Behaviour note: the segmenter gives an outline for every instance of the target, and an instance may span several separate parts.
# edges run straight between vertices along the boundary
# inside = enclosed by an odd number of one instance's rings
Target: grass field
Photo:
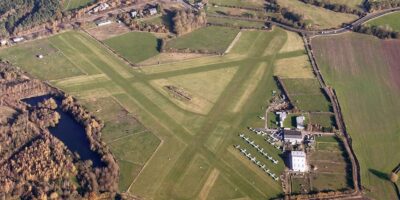
[[[330,0],[331,3],[343,4],[353,8],[357,8],[361,9],[361,6],[363,2],[362,0]]]
[[[243,31],[239,40],[233,47],[231,52],[223,56],[214,56],[195,58],[179,62],[136,68],[131,68],[95,40],[81,32],[67,32],[50,38],[20,45],[10,49],[0,50],[0,58],[9,59],[14,57],[8,52],[18,48],[20,52],[30,52],[38,45],[50,43],[58,48],[60,59],[73,60],[72,64],[64,65],[66,69],[83,69],[93,73],[81,73],[64,75],[60,77],[42,77],[58,87],[73,95],[106,123],[102,136],[117,158],[121,171],[120,190],[148,199],[267,199],[276,197],[282,193],[280,182],[272,179],[232,146],[237,143],[246,148],[269,168],[278,175],[284,170],[281,152],[265,142],[262,136],[255,135],[247,130],[247,126],[256,127],[264,127],[265,122],[257,117],[263,114],[273,90],[277,90],[273,76],[276,60],[299,56],[298,51],[292,52],[278,53],[288,38],[284,30],[277,28],[270,32],[260,31]],[[213,104],[205,115],[182,108],[174,102],[173,97],[163,94],[154,81],[166,80],[181,87],[194,94],[208,99]],[[241,131],[259,143],[270,154],[280,162],[276,165],[259,155],[257,151],[238,136]],[[32,56],[25,56],[14,60],[29,72],[45,73],[47,69],[32,65],[36,58]],[[208,40],[208,44],[214,44],[214,40]]]
[[[394,31],[400,31],[400,12],[396,12],[391,14],[385,15],[383,16],[368,22],[366,23],[369,25],[381,26],[388,27]]]
[[[72,10],[80,8],[85,6],[96,1],[92,0],[65,0],[64,3],[64,10]]]
[[[211,16],[207,17],[207,22],[212,23],[224,25],[227,25],[240,28],[263,28],[265,25],[265,23],[261,22],[250,21],[233,19],[224,18],[216,17],[209,17]]]
[[[140,32],[131,32],[105,40],[104,43],[113,49],[119,54],[128,60],[133,63],[137,63],[145,60],[158,54],[159,53],[158,48],[158,40],[155,36],[150,33]]]
[[[361,166],[361,182],[366,189],[367,194],[372,198],[381,199],[396,199],[397,195],[391,183],[381,174],[387,174],[397,165],[400,154],[398,147],[400,143],[400,118],[398,114],[400,110],[400,94],[399,67],[400,41],[396,40],[386,41],[379,40],[369,36],[351,33],[338,36],[316,38],[311,42],[322,72],[328,84],[333,86],[336,90],[348,131],[352,138],[354,150]]]
[[[351,22],[358,18],[356,15],[340,13],[331,11],[323,8],[303,3],[297,0],[277,0],[278,4],[284,7],[291,9],[295,12],[303,15],[305,20],[309,21],[314,28],[324,29],[336,27],[341,27],[342,23]]]
[[[211,26],[199,29],[187,34],[169,41],[168,42],[166,48],[199,50],[207,52],[212,52],[212,53],[216,52],[223,53],[239,32],[239,30],[237,29],[223,27]]]
[[[316,139],[316,148],[315,152],[312,152],[309,158],[311,165],[317,168],[311,176],[310,174],[312,188],[310,189],[313,191],[321,191],[338,190],[346,188],[352,188],[351,176],[351,172],[347,172],[348,167],[349,168],[346,154],[344,148],[339,139],[334,136],[323,136]]]
[[[254,7],[258,8],[263,6],[265,2],[262,0],[211,0],[208,2],[212,4],[223,5],[235,6],[244,7]]]

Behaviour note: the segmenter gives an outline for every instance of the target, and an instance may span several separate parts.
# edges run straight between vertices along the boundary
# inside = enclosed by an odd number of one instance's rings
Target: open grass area
[[[276,67],[274,73],[277,76],[286,79],[286,78],[293,79],[313,79],[315,76],[312,71],[312,69],[307,55],[303,55],[303,56],[294,57],[276,60],[278,61],[275,63]]]
[[[207,27],[201,28],[192,32],[174,39],[167,42],[166,48],[199,50],[200,51],[213,53],[217,52],[222,54],[240,31],[237,29],[223,27],[211,26]]]
[[[396,199],[397,195],[391,183],[382,174],[387,174],[397,165],[400,154],[398,147],[400,143],[400,118],[398,114],[400,110],[399,69],[400,40],[382,41],[366,35],[350,33],[338,36],[314,38],[312,44],[317,61],[328,84],[335,88],[348,131],[352,138],[352,144],[361,167],[361,182],[365,188],[368,196],[378,199]]]
[[[334,3],[346,5],[350,7],[355,8],[361,9],[361,6],[363,2],[362,0],[330,0],[331,3]]]
[[[400,31],[400,12],[396,12],[394,13],[388,14],[378,18],[371,21],[367,22],[368,25],[372,25],[379,26],[388,27],[388,28],[393,30],[394,31]]]
[[[137,63],[145,60],[158,54],[159,53],[158,48],[158,40],[155,36],[150,33],[140,32],[131,32],[105,40],[104,43],[113,49],[119,54],[128,60],[133,63]]]
[[[261,0],[211,0],[208,2],[212,4],[223,5],[233,6],[244,7],[254,7],[258,8],[262,6],[264,6],[265,1]]]
[[[74,64],[69,65],[67,69],[73,68],[84,69],[93,73],[64,76],[59,80],[50,81],[54,85],[75,96],[106,124],[102,136],[116,157],[121,171],[120,190],[148,199],[229,199],[233,198],[256,199],[267,199],[276,197],[282,193],[280,181],[275,181],[257,166],[242,155],[233,145],[238,144],[246,148],[278,176],[284,171],[284,163],[281,156],[281,151],[265,142],[263,137],[247,131],[247,127],[264,127],[265,122],[257,117],[264,114],[273,90],[277,90],[274,78],[274,63],[279,56],[287,57],[293,54],[278,54],[288,38],[282,29],[277,28],[272,31],[244,31],[238,42],[234,45],[231,52],[223,56],[214,56],[195,58],[179,62],[136,68],[131,68],[94,39],[80,32],[67,32],[36,43],[27,43],[33,46],[50,41],[57,46],[60,52],[59,57],[72,60]],[[185,89],[194,95],[203,97],[213,103],[206,115],[192,112],[176,104],[172,98],[162,92],[154,81],[166,80]],[[257,142],[272,156],[279,161],[277,165],[263,157],[253,147],[246,143],[238,136],[238,132],[244,132]],[[208,30],[204,35],[211,38],[207,44],[215,44],[218,39],[226,39],[226,35]],[[28,71],[46,72],[44,68],[23,66]],[[23,45],[17,46],[22,53],[32,51]],[[16,62],[23,60],[28,63],[36,57],[20,58]],[[8,53],[7,48],[0,53]],[[196,36],[192,43],[198,41]],[[49,77],[41,77],[47,81]]]
[[[309,4],[302,3],[301,1],[295,0],[277,0],[278,4],[282,7],[288,8],[293,11],[304,16],[304,19],[310,22],[312,26],[318,29],[325,29],[329,28],[340,27],[344,23],[351,22],[357,19],[358,16],[350,14],[341,13],[335,12],[319,7],[314,6]]]
[[[6,50],[0,50],[0,57],[5,60],[7,60],[12,63],[31,73],[33,75],[43,79],[51,80],[65,78],[80,75],[87,74],[75,65],[73,60],[71,60],[65,55],[66,53],[60,51],[54,43],[50,40],[38,40],[33,42],[27,43],[9,48]],[[44,56],[41,60],[37,56],[41,54]]]
[[[286,41],[284,46],[281,48],[280,52],[290,52],[295,51],[304,50],[304,43],[300,35],[297,33],[286,31],[287,37],[288,37]]]
[[[292,102],[291,102],[294,106],[302,111],[309,112],[331,112],[331,104],[326,96],[322,90],[316,78],[284,78],[286,79],[281,79],[287,92],[289,97]]]
[[[215,24],[226,25],[235,27],[240,28],[263,28],[265,25],[265,23],[261,22],[251,21],[232,19],[227,18],[213,17],[209,16],[208,18],[207,16],[207,22]]]
[[[65,0],[64,3],[64,7],[63,5],[64,10],[72,10],[81,8],[91,3],[95,2],[95,0]]]

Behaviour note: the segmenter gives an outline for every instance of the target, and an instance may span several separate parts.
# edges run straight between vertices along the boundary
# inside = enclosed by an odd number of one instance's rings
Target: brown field
[[[371,36],[351,33],[334,36],[313,38],[312,44],[316,59],[326,80],[327,84],[335,88],[341,107],[348,131],[352,138],[352,143],[361,168],[361,182],[368,196],[374,199],[397,199],[396,191],[386,176],[398,162],[400,155],[399,147],[400,141],[400,70],[400,40],[389,40],[383,41]]]
[[[109,38],[124,34],[125,33],[129,32],[131,30],[123,24],[113,23],[112,24],[104,26],[99,27],[95,27],[87,30],[88,33],[94,37],[99,40],[105,40]]]

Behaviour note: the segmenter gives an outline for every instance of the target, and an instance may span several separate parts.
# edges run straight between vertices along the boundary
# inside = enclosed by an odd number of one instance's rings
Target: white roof
[[[306,155],[304,151],[291,151],[292,158],[293,157],[305,157]]]

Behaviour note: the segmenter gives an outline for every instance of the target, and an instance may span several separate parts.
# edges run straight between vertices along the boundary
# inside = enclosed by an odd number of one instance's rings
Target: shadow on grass
[[[388,174],[374,169],[369,169],[369,173],[370,172],[379,178],[385,180],[390,181]]]

